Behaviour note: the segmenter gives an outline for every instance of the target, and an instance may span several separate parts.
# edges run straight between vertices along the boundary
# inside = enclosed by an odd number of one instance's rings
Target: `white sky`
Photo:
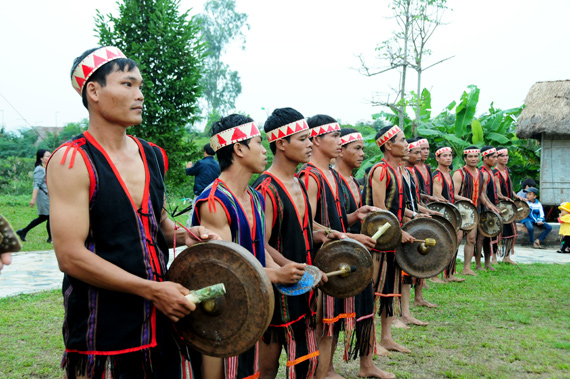
[[[354,70],[359,64],[355,55],[362,53],[373,65],[376,45],[389,38],[395,26],[387,0],[359,0],[349,1],[323,0],[237,0],[238,11],[248,13],[251,28],[247,35],[246,50],[242,51],[235,45],[224,60],[241,75],[243,91],[237,102],[238,110],[247,112],[261,124],[267,116],[262,106],[270,113],[276,107],[292,106],[308,117],[317,113],[326,113],[346,123],[372,119],[371,115],[382,110],[369,104],[374,93],[391,94],[398,84],[398,73],[384,74],[372,78],[364,77]],[[569,52],[567,46],[569,31],[567,18],[570,13],[570,0],[531,1],[465,0],[448,0],[451,10],[447,12],[445,20],[448,24],[439,28],[428,46],[434,54],[425,61],[425,65],[453,55],[453,59],[424,72],[422,84],[431,91],[433,109],[436,114],[453,100],[457,101],[470,83],[482,89],[477,114],[485,112],[493,100],[496,107],[504,109],[521,105],[532,84],[538,81],[568,79]],[[79,97],[70,85],[69,73],[73,59],[87,49],[98,45],[94,30],[95,9],[118,15],[118,9],[114,0],[100,0],[89,2],[73,0],[0,1],[0,96],[0,125],[4,124],[8,131],[28,126],[39,126],[62,126],[66,123],[78,121],[87,116]],[[199,12],[204,1],[181,0],[182,11],[192,7]],[[416,74],[409,71],[408,84],[412,89],[416,87]]]

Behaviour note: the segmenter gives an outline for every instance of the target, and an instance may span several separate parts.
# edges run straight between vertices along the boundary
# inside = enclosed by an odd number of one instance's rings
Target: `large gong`
[[[479,220],[479,214],[476,206],[472,204],[472,203],[468,201],[462,200],[463,201],[458,201],[454,204],[459,210],[462,220],[460,229],[465,231],[469,231],[477,227]]]
[[[515,221],[520,221],[527,217],[530,213],[530,208],[527,202],[525,201],[519,200],[515,200],[515,206],[517,207],[517,211]]]
[[[436,220],[428,218],[418,218],[410,221],[402,226],[402,229],[410,234],[416,239],[426,241],[401,244],[398,247],[396,253],[396,260],[399,266],[407,273],[412,276],[419,278],[430,278],[436,276],[446,268],[449,262],[451,254],[455,254],[455,245],[453,242],[451,234],[445,226]],[[430,247],[425,239],[435,239],[435,245]]]
[[[20,251],[22,247],[19,239],[14,230],[8,221],[4,216],[0,215],[0,254],[10,252],[16,252]]]
[[[479,230],[484,236],[489,237],[495,237],[501,233],[503,228],[503,220],[501,216],[495,212],[488,210],[484,210],[486,211],[481,212],[479,226]]]
[[[457,228],[459,221],[456,214],[455,207],[451,203],[441,202],[433,202],[425,206],[429,209],[441,213],[443,216],[445,218],[452,224],[454,229]]]
[[[320,288],[324,294],[337,298],[345,298],[357,295],[361,292],[368,286],[372,279],[373,273],[373,263],[371,255],[363,244],[351,238],[347,238],[340,240],[335,240],[327,243],[321,247],[317,253],[314,263],[322,272],[328,273],[340,270],[347,267],[351,267],[356,268],[354,272],[344,275],[331,276]]]
[[[442,216],[436,215],[432,215],[431,217],[445,226],[449,232],[454,246],[454,252],[452,256],[450,259],[455,256],[455,251],[457,250],[458,246],[457,231],[453,226],[447,219]]]
[[[516,206],[514,202],[508,201],[499,201],[497,204],[497,208],[501,211],[500,215],[501,215],[503,222],[503,224],[509,224],[515,221],[517,210]]]
[[[197,305],[196,310],[178,322],[176,327],[186,343],[195,350],[206,355],[220,357],[231,357],[245,352],[261,339],[271,320],[274,308],[274,297],[272,285],[264,269],[257,259],[246,249],[234,243],[225,241],[212,241],[196,244],[185,250],[173,260],[167,274],[167,280],[179,283],[190,290],[198,289],[223,282],[226,290],[225,296]]]
[[[361,229],[361,233],[371,237],[377,236],[376,250],[385,251],[394,250],[401,242],[401,230],[399,221],[395,215],[388,211],[380,210],[368,214],[362,223]],[[382,232],[380,236],[378,236],[378,231]]]

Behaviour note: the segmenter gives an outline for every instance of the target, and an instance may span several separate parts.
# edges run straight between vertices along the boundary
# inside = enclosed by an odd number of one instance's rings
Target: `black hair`
[[[309,128],[314,128],[319,126],[328,124],[335,123],[338,121],[336,120],[330,116],[321,114],[317,114],[317,115],[311,117],[307,119],[307,122],[309,126]]]
[[[377,140],[384,134],[390,130],[394,125],[389,125],[384,127],[378,131],[375,137],[375,140]],[[385,151],[385,144],[379,147],[382,153],[386,152]],[[394,142],[395,138],[395,136],[388,141]]]
[[[103,88],[106,84],[106,77],[110,74],[116,71],[125,71],[130,72],[139,67],[134,60],[127,58],[118,58],[99,67],[89,78],[84,84],[83,89],[81,93],[83,104],[87,110],[88,108],[88,103],[85,89],[88,83],[93,82],[99,83]],[[84,52],[74,60],[70,74],[71,78],[73,78],[73,74],[78,65],[90,54],[102,47],[97,47],[95,48],[89,49]]]
[[[465,148],[464,147],[464,152],[465,150],[480,149],[476,146],[473,145],[469,146]],[[464,153],[463,156],[464,160],[467,154]]]
[[[45,153],[49,151],[50,150],[42,149],[38,149],[36,153],[36,156],[35,167],[39,166],[42,164],[41,159],[44,157]]]
[[[213,123],[210,129],[210,136],[213,136],[225,130],[241,125],[253,122],[252,118],[239,114],[232,114],[223,118]],[[233,149],[234,143],[221,148],[215,153],[220,166],[220,170],[223,171],[230,167],[233,161]],[[248,139],[238,142],[248,147],[250,139]]]
[[[408,144],[415,142],[416,142],[420,139],[418,138],[410,138],[406,139],[406,140]]]
[[[293,122],[298,121],[304,119],[304,117],[301,113],[294,109],[289,107],[279,108],[275,109],[265,122],[264,127],[264,131],[268,133],[273,130]],[[276,152],[276,145],[274,140],[269,145],[271,151],[275,156]],[[290,143],[290,136],[283,138],[283,139]]]
[[[358,133],[358,131],[356,129],[352,128],[341,128],[340,132],[340,136],[342,137],[347,135],[350,134],[354,133]],[[345,147],[349,145],[349,144],[345,144],[341,147],[343,148],[347,148]]]
[[[492,146],[488,145],[483,147],[480,149],[481,154],[482,153],[486,151],[495,148]],[[483,157],[483,159],[487,158],[493,154],[489,154],[485,156],[481,156]]]
[[[203,150],[206,154],[210,156],[214,156],[215,154],[214,150],[212,148],[209,143],[208,143],[204,145]]]
[[[535,180],[531,178],[527,178],[523,180],[521,184],[521,189],[525,189],[527,187],[525,186],[533,187],[537,188],[537,184]]]

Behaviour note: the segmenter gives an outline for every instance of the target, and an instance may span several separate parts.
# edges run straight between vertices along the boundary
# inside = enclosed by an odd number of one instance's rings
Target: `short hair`
[[[533,187],[537,188],[537,184],[535,180],[531,178],[527,178],[523,180],[521,184],[521,188],[524,189],[527,187],[525,186]]]
[[[489,150],[495,148],[492,146],[488,145],[483,147],[480,149],[481,154],[482,153]],[[488,157],[493,154],[488,154],[490,155],[482,156],[482,159],[488,158]]]
[[[88,108],[88,103],[85,89],[88,83],[93,82],[99,83],[102,87],[106,86],[106,77],[110,74],[116,71],[125,71],[130,72],[139,67],[138,64],[133,60],[129,58],[118,58],[103,65],[94,72],[85,83],[81,95],[83,104],[87,110]],[[74,72],[77,67],[88,55],[101,48],[100,46],[95,48],[89,49],[84,52],[74,60],[70,74],[71,79],[73,76]]]
[[[387,125],[379,130],[376,135],[375,138],[375,140],[377,140],[384,134],[390,130],[394,125]],[[380,148],[381,152],[384,153],[385,151],[385,145],[381,145]],[[394,142],[396,135],[395,135],[388,141]]]
[[[209,143],[208,143],[203,146],[203,150],[206,154],[210,156],[214,156],[215,154],[214,150],[213,149]]]
[[[252,118],[239,114],[231,114],[230,116],[222,117],[217,121],[213,123],[210,129],[210,136],[213,136],[225,130],[241,125],[253,122]],[[216,151],[216,156],[222,172],[231,166],[233,161],[233,149],[234,143],[223,147]],[[238,142],[248,147],[250,139],[248,139]]]
[[[319,126],[328,124],[335,123],[338,121],[336,120],[330,116],[322,114],[318,114],[316,115],[311,117],[307,119],[307,121],[309,128],[314,128]],[[324,135],[333,132],[322,133],[321,135]],[[311,139],[312,141],[312,136]]]
[[[39,166],[42,164],[41,160],[45,154],[45,153],[49,151],[45,149],[38,149],[36,153],[36,156],[35,167]]]
[[[356,129],[352,128],[341,128],[340,132],[340,136],[343,137],[349,134],[355,133],[359,133],[358,132]],[[348,143],[343,145],[342,144],[342,148],[346,148],[350,143]],[[351,143],[354,142],[353,140]]]
[[[410,144],[414,142],[416,142],[420,139],[418,138],[410,138],[406,139],[407,143]]]
[[[279,108],[275,109],[265,122],[264,127],[265,134],[273,130],[296,121],[303,119],[304,117],[301,113],[294,109],[289,107]],[[276,153],[276,147],[275,140],[269,143],[270,149],[274,156]],[[290,135],[282,139],[290,142]]]
[[[480,149],[476,146],[473,145],[469,146],[465,148],[464,147],[464,152],[465,150]],[[463,157],[465,160],[465,158],[467,154],[463,153]]]

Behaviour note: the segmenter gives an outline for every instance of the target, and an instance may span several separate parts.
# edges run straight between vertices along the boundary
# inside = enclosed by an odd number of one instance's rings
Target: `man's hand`
[[[340,231],[331,230],[325,238],[324,241],[324,243],[334,240],[339,240],[347,238],[347,235],[344,233],[338,232]]]
[[[192,167],[193,165],[193,164],[190,160],[186,165],[186,167],[187,169]]]
[[[414,237],[407,232],[402,230],[402,240],[401,238],[402,243],[409,243],[414,242]]]
[[[363,221],[369,213],[377,211],[378,211],[381,209],[376,207],[368,205],[365,205],[357,209],[356,214],[357,212],[357,216],[360,221]]]
[[[362,234],[350,234],[347,236],[361,243],[369,250],[375,247],[377,241],[374,239],[366,235]]]
[[[277,279],[278,283],[283,284],[294,284],[300,281],[303,276],[305,272],[305,268],[306,264],[293,262],[285,265],[281,267],[277,270]]]
[[[213,232],[202,226],[195,226],[189,228],[191,233],[186,232],[186,238],[185,243],[187,246],[191,246],[196,243],[199,242],[213,240],[221,240],[221,237],[217,234]]]
[[[325,283],[328,282],[328,278],[324,272],[322,270],[321,273],[322,274],[320,282],[318,283],[317,287],[321,286]]]
[[[165,282],[154,282],[153,289],[149,298],[159,311],[160,311],[174,322],[177,322],[195,310],[196,305],[184,296],[190,294],[190,291],[181,285],[177,283],[167,281]]]
[[[11,253],[2,253],[4,254],[0,254],[0,271],[1,271],[4,265],[9,265],[11,262]]]
[[[490,203],[489,209],[494,212],[502,216],[502,214],[501,210],[500,210],[495,206],[491,204]]]

